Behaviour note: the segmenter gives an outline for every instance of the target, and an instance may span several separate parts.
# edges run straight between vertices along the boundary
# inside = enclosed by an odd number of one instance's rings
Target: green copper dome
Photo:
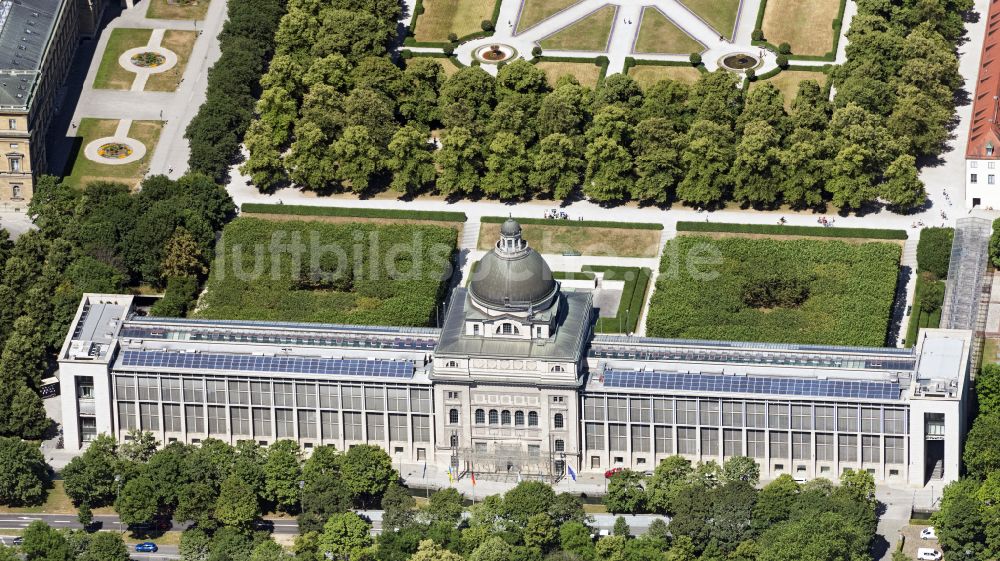
[[[522,311],[530,309],[539,310],[548,308],[558,291],[558,284],[545,260],[521,238],[521,227],[514,219],[508,219],[501,227],[501,236],[494,249],[482,258],[473,274],[469,288],[472,299],[483,307],[499,310]]]

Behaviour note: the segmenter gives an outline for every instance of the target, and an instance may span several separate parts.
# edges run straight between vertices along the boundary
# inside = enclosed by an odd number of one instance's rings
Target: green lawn
[[[617,13],[616,6],[608,5],[597,10],[555,33],[541,40],[540,44],[543,49],[606,52],[613,21]]]
[[[559,78],[565,75],[570,75],[576,78],[581,85],[592,88],[596,88],[602,72],[601,67],[593,63],[585,62],[543,61],[535,64],[546,73],[547,80],[550,85],[554,86],[557,82]]]
[[[167,0],[149,0],[150,2],[146,15],[147,18],[154,19],[195,20],[200,20],[204,19],[210,4],[210,0],[189,0],[184,3],[176,2],[172,3]]]
[[[766,80],[759,80],[750,84],[750,89],[752,90],[765,82],[771,83],[783,94],[785,109],[790,111],[792,102],[797,94],[800,82],[807,80],[814,80],[818,82],[822,88],[829,77],[824,72],[818,72],[783,70],[776,75]]]
[[[150,29],[117,28],[112,30],[102,56],[101,62],[95,77],[93,88],[98,89],[105,89],[126,90],[130,89],[136,74],[123,68],[118,61],[121,54],[129,49],[147,45],[152,32]]]
[[[694,84],[701,76],[702,72],[696,68],[688,65],[682,66],[646,65],[636,65],[629,68],[628,73],[642,88],[647,88],[664,79],[669,79],[688,84]]]
[[[414,36],[417,41],[428,42],[440,42],[447,41],[449,33],[454,33],[460,37],[481,31],[482,20],[491,19],[495,5],[495,0],[423,0],[424,13],[418,16]]]
[[[517,24],[517,33],[520,33],[532,27],[538,23],[580,1],[581,0],[523,0],[521,9]]]
[[[17,514],[33,514],[42,513],[76,515],[77,511],[71,500],[65,492],[63,480],[54,480],[52,483],[52,488],[48,490],[45,501],[42,505],[27,507],[16,507],[0,506],[0,513]],[[94,508],[92,514],[115,514],[114,509],[110,507]],[[6,529],[3,533],[7,535],[14,535]]]
[[[789,43],[793,54],[806,55],[824,55],[832,50],[834,38],[833,21],[838,17],[841,0],[768,0],[762,24],[765,39],[773,45],[778,45],[784,42]]]
[[[910,318],[905,339],[905,347],[912,347],[915,343],[917,339],[919,329],[926,328],[936,328],[940,326],[941,314],[941,309],[940,302],[935,310],[929,313],[921,309],[923,300],[928,286],[933,283],[938,283],[943,291],[945,281],[935,280],[924,275],[920,275],[917,280]]]
[[[704,47],[666,17],[657,7],[647,7],[643,9],[640,27],[633,51],[639,53],[686,54],[703,51]]]
[[[722,35],[731,39],[739,10],[740,0],[681,0],[681,2],[693,12],[704,20]],[[753,5],[749,1],[747,5]]]
[[[646,333],[652,337],[865,346],[884,346],[894,297],[901,249],[897,244],[877,242],[856,244],[839,241],[728,237],[719,239],[704,236],[682,235],[666,243],[655,292],[650,302]]]
[[[175,91],[179,85],[198,34],[194,31],[172,30],[167,30],[164,35],[161,46],[170,50],[177,54],[179,60],[175,66],[164,72],[150,75],[146,82],[145,91]]]
[[[133,121],[128,136],[143,143],[147,150],[143,158],[135,162],[122,165],[107,165],[90,160],[84,153],[84,149],[89,142],[96,139],[113,135],[118,125],[118,119],[105,119],[83,118],[80,122],[75,135],[80,138],[79,149],[64,178],[64,183],[78,187],[82,187],[91,182],[98,181],[112,181],[124,183],[134,187],[144,176],[161,131],[162,121]]]
[[[628,257],[655,257],[657,253],[661,234],[659,230],[559,225],[559,220],[550,225],[532,224],[522,223],[522,235],[532,248],[543,254],[561,254],[567,252],[576,252],[583,255],[594,255]],[[501,224],[484,222],[480,224],[479,249],[486,250],[492,248],[499,235]]]

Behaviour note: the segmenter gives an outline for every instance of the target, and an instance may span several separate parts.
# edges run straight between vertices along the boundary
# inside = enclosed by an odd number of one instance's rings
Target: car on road
[[[612,478],[614,475],[624,470],[620,467],[616,467],[606,471],[604,475],[608,479]]]
[[[920,538],[925,540],[929,539],[932,540],[936,540],[937,538],[935,530],[933,526],[922,529],[920,532]]]
[[[15,537],[0,537],[0,545],[9,545],[8,544],[15,546],[20,546],[23,542],[23,538],[19,536]]]
[[[143,542],[135,545],[135,552],[146,553],[150,553],[157,552],[158,548],[156,544],[152,542]]]
[[[919,548],[917,551],[917,559],[921,561],[938,561],[942,559],[942,553],[936,549],[930,548]]]

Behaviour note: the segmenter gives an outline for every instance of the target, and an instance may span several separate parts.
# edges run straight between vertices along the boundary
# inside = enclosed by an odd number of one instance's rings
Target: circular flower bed
[[[98,149],[98,153],[101,157],[109,159],[124,159],[133,154],[132,148],[123,143],[107,143],[102,145]]]
[[[152,52],[142,52],[131,57],[131,62],[137,66],[147,68],[157,67],[165,63],[166,61],[165,57],[159,54]]]
[[[755,57],[751,55],[743,53],[736,53],[725,56],[722,61],[723,66],[731,70],[743,70],[756,67],[759,63],[759,60]]]

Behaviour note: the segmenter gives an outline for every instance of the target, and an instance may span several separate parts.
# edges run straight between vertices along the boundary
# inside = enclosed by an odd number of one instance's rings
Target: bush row
[[[306,216],[324,216],[370,218],[399,219],[458,222],[465,222],[467,218],[464,212],[430,211],[335,207],[321,207],[302,205],[285,205],[250,203],[246,203],[241,206],[242,213],[291,215]]]
[[[709,222],[678,221],[677,226],[677,232],[724,232],[758,234],[812,236],[816,237],[903,240],[907,239],[907,234],[905,230],[830,227],[752,224],[715,223]]]
[[[917,259],[918,271],[930,273],[937,279],[947,279],[954,233],[954,228],[927,228],[921,231],[917,249]]]
[[[647,230],[662,230],[664,225],[657,223],[645,223],[585,220],[566,220],[529,218],[517,217],[516,220],[521,224],[560,226],[594,227],[605,228],[636,229]],[[508,217],[485,216],[481,218],[481,223],[503,223]]]

